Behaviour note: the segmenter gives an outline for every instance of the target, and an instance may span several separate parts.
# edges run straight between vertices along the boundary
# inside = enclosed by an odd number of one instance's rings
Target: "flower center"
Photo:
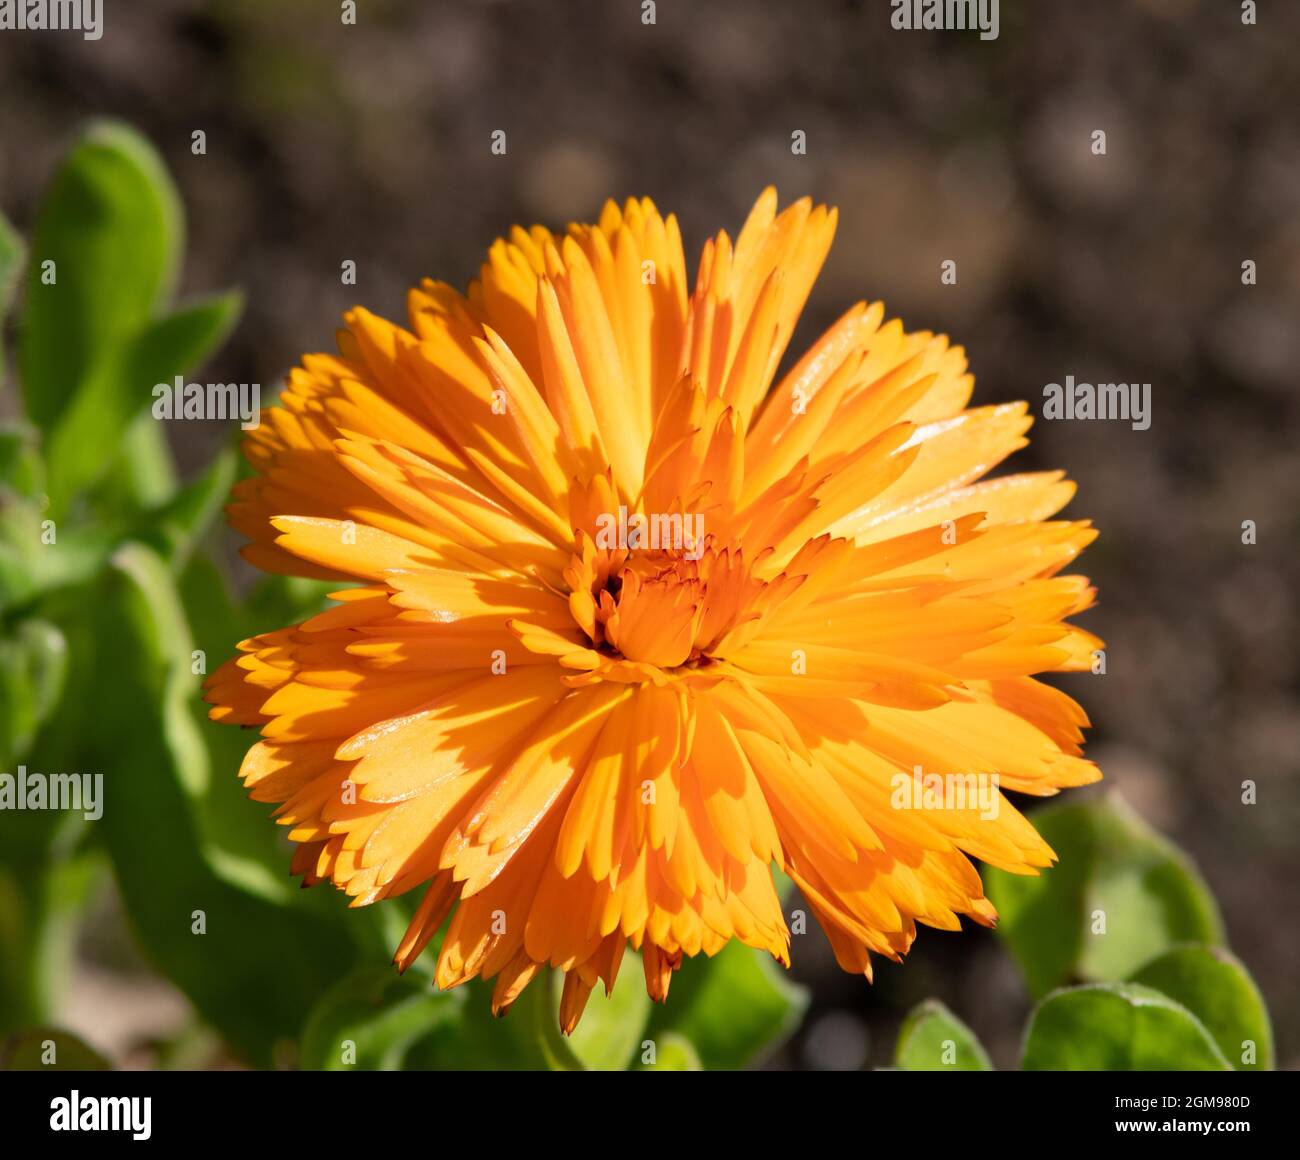
[[[747,602],[764,584],[750,577],[739,546],[719,547],[710,535],[694,549],[670,548],[599,548],[582,533],[565,578],[570,586],[569,608],[594,647],[611,655],[667,669],[714,662],[729,628],[743,620]]]

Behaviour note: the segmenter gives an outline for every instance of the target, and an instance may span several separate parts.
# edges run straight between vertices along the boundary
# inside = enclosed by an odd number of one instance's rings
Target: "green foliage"
[[[241,310],[238,294],[215,295],[180,308],[169,305],[183,245],[181,212],[171,181],[152,147],[126,126],[94,125],[71,149],[36,217],[18,362],[27,419],[0,432],[0,748],[7,768],[29,757],[43,770],[92,770],[104,777],[103,818],[96,822],[50,813],[0,815],[0,926],[6,937],[0,1027],[36,1022],[50,1005],[41,981],[58,977],[69,925],[96,864],[74,854],[86,842],[103,846],[142,949],[243,1057],[268,1065],[281,1040],[295,1040],[321,996],[352,964],[360,940],[340,921],[338,900],[288,889],[282,850],[271,875],[275,830],[244,797],[234,776],[247,736],[215,750],[199,698],[189,619],[202,609],[184,607],[178,573],[199,554],[234,478],[234,453],[226,451],[180,493],[161,427],[148,416],[152,385],[190,372],[225,338]],[[8,291],[21,250],[0,227],[0,289]],[[236,831],[259,835],[257,858],[227,839]],[[241,637],[234,632],[208,644],[222,658]],[[240,829],[231,808],[244,810]]]
[[[709,960],[687,965],[673,987],[669,1004],[651,1011],[634,954],[628,955],[611,996],[593,992],[577,1031],[567,1039],[557,1031],[562,974],[557,972],[534,979],[504,1018],[492,1018],[489,986],[478,982],[445,994],[433,991],[427,978],[398,980],[391,970],[363,970],[328,993],[313,1012],[304,1040],[302,1065],[334,1070],[403,1067],[410,1069],[603,1070],[689,1070],[742,1067],[794,1027],[804,1006],[803,993],[774,972],[770,959],[738,945]]]
[[[323,1071],[370,1070],[401,1070],[412,1047],[437,1028],[451,1024],[460,1017],[464,995],[458,992],[438,993],[429,988],[427,980],[400,976],[390,969],[365,968],[342,980],[323,996],[304,1029],[300,1064],[303,1068]]]
[[[1179,1003],[1197,1018],[1216,1042],[1225,1058],[1239,1070],[1267,1070],[1273,1066],[1273,1047],[1271,1026],[1262,996],[1246,969],[1232,954],[1221,948],[1201,946],[1182,946],[1174,948],[1145,965],[1133,977],[1133,982],[1154,988]]]
[[[626,973],[608,998],[599,987],[591,996],[582,1020],[569,1041],[572,1052],[585,1067],[595,1070],[624,1070],[640,1055],[644,1032],[651,1013],[651,1003],[641,982],[641,966],[639,957],[629,952],[625,957],[621,970]]]
[[[1181,942],[1218,943],[1222,938],[1222,923],[1211,892],[1185,855],[1144,823],[1115,792],[1101,799],[1050,807],[1034,812],[1032,821],[1057,854],[1060,862],[1037,877],[1017,876],[992,869],[986,873],[986,891],[1000,913],[999,930],[1023,970],[1029,987],[1036,997],[1071,980],[1110,981],[1126,979],[1140,964]]]
[[[17,758],[28,751],[39,727],[50,717],[61,695],[67,667],[67,646],[61,630],[48,622],[34,617],[19,622],[8,636],[0,639],[0,769],[8,770],[17,764]]]
[[[212,524],[227,500],[237,472],[237,455],[233,448],[227,447],[220,451],[206,470],[172,498],[153,511],[141,523],[141,537],[161,553],[173,569],[180,570],[189,561],[201,538]]]
[[[471,1070],[577,1071],[585,1066],[558,1027],[560,976],[545,972],[532,981],[508,1012],[498,1019],[491,1014],[491,985],[477,980],[444,996],[458,1001],[458,1018],[440,1025],[411,1050],[406,1061],[408,1069]]]
[[[1115,792],[1102,799],[1038,810],[1031,819],[1059,856],[1060,864],[1036,878],[989,871],[985,888],[1000,912],[999,932],[1022,968],[1031,991],[1040,998],[1026,1029],[1021,1066],[1027,1070],[1197,1070],[1266,1069],[1273,1065],[1272,1032],[1263,999],[1245,967],[1221,945],[1223,927],[1209,889],[1183,854],[1142,822]],[[945,1045],[954,1068],[987,1069],[988,1057],[968,1029],[936,1001],[921,1004],[903,1024],[894,1066],[908,1070],[937,1070],[936,1057]],[[1095,979],[1080,986],[1061,985]]]
[[[972,1031],[937,1000],[926,1000],[909,1014],[900,1031],[895,1053],[895,1065],[900,1071],[992,1071],[991,1061]]]
[[[183,247],[184,225],[180,200],[161,160],[148,142],[127,126],[102,121],[91,126],[66,157],[39,212],[29,262],[26,311],[18,355],[27,414],[47,439],[50,512],[59,517],[77,494],[98,482],[125,444],[131,453],[119,461],[126,474],[155,459],[154,475],[172,476],[165,444],[156,425],[140,426],[134,422],[152,401],[152,387],[198,367],[227,336],[243,307],[238,293],[217,294],[178,309],[169,306]],[[3,279],[3,241],[0,237],[0,283]]]
[[[44,494],[45,474],[43,461],[39,453],[37,431],[24,423],[0,426],[0,494],[12,499],[33,500]]]
[[[25,257],[24,250],[20,239],[4,215],[0,213],[0,326],[3,325],[11,303],[15,286]],[[0,383],[2,383],[5,369],[3,345],[0,342]],[[0,468],[0,478],[4,474]]]
[[[1034,1010],[1026,1035],[1022,1064],[1023,1070],[1096,1070],[1119,1071],[1164,1070],[1232,1070],[1205,1027],[1186,1008],[1152,988],[1133,983],[1089,984],[1053,992]]]
[[[102,122],[91,125],[69,152],[40,208],[30,249],[28,293],[19,360],[28,416],[48,435],[73,401],[84,382],[118,354],[118,348],[145,326],[170,295],[177,276],[184,229],[180,202],[167,170],[151,145],[132,129],[118,123]]]
[[[118,551],[94,598],[98,619],[96,641],[114,679],[99,690],[99,713],[125,725],[108,737],[92,739],[78,766],[105,770],[104,834],[123,898],[142,943],[165,973],[185,991],[198,1009],[251,1059],[267,1064],[278,1039],[296,1037],[313,1005],[337,976],[351,966],[356,951],[339,924],[300,908],[275,905],[221,878],[207,859],[191,801],[205,791],[211,777],[205,746],[191,711],[199,684],[190,674],[190,641],[175,583],[162,558],[143,545],[129,544]],[[149,844],[139,842],[140,832],[151,834]]]
[[[80,927],[81,912],[93,882],[103,869],[102,859],[93,854],[60,853],[39,875],[13,865],[10,860],[21,861],[23,847],[34,837],[39,845],[46,832],[38,829],[34,835],[24,835],[9,825],[4,832],[6,864],[0,866],[0,1033],[30,1027],[48,1018],[70,977],[70,955]],[[25,836],[29,841],[10,841]]]
[[[675,1032],[666,1032],[661,1034],[654,1044],[654,1062],[641,1062],[636,1070],[653,1071],[694,1071],[703,1070],[703,1065],[692,1043],[684,1036]]]
[[[799,1023],[808,1001],[806,989],[790,982],[783,971],[765,954],[734,942],[711,959],[686,960],[672,985],[668,1002],[656,1010],[650,1023],[651,1035],[673,1030],[685,1036],[694,1046],[705,1069],[737,1069],[747,1066],[790,1034]]]
[[[140,325],[138,330],[124,337],[88,370],[81,389],[63,411],[51,434],[49,456],[52,504],[56,513],[64,510],[71,497],[97,481],[112,460],[119,441],[153,396],[142,394],[142,388],[170,382],[180,368],[199,366],[225,339],[242,310],[242,297],[235,293],[219,294]]]

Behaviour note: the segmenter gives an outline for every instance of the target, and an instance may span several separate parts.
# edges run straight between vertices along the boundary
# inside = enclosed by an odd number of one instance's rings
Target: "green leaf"
[[[998,930],[1020,964],[1032,995],[1039,997],[1060,984],[1078,979],[1107,981],[1127,978],[1137,967],[1172,946],[1183,942],[1216,943],[1223,941],[1222,921],[1211,893],[1189,859],[1171,843],[1146,825],[1116,793],[1102,799],[1034,811],[1030,819],[1056,852],[1060,862],[1037,877],[986,871],[986,891],[1001,915]]]
[[[172,293],[182,246],[183,220],[179,199],[161,158],[142,136],[124,124],[104,121],[93,124],[70,151],[40,208],[31,244],[28,292],[19,358],[28,417],[49,433],[93,368],[99,366],[123,339],[139,330]],[[41,278],[47,262],[54,262],[54,284],[47,284]]]
[[[203,362],[226,339],[242,311],[242,296],[233,291],[209,297],[147,324],[137,333],[127,336],[90,368],[83,385],[54,428],[48,455],[52,505],[58,513],[73,495],[97,481],[110,464],[128,427],[149,409],[155,384],[170,385],[177,375],[182,377]]]
[[[53,590],[82,583],[97,574],[104,566],[119,537],[120,530],[108,524],[78,527],[47,521],[47,515],[34,503],[0,489],[0,611],[20,605]]]
[[[324,990],[353,966],[356,950],[339,923],[296,906],[274,904],[218,877],[204,855],[203,838],[192,811],[192,795],[203,792],[211,776],[205,747],[194,718],[199,682],[190,672],[192,640],[166,562],[142,544],[128,544],[115,553],[109,574],[87,599],[94,612],[97,671],[95,720],[121,723],[119,728],[87,730],[75,767],[104,772],[104,804],[101,826],[126,907],[142,944],[162,971],[188,995],[202,1014],[252,1063],[270,1064],[277,1040],[296,1036]]]
[[[35,738],[27,748],[29,766],[42,773],[74,772],[95,773],[95,767],[78,760],[88,731],[87,722],[95,713],[103,674],[97,671],[90,626],[88,588],[83,585],[45,595],[40,602],[41,621],[55,626],[65,645],[59,649],[57,684],[61,691],[50,712],[40,714],[43,719]],[[42,896],[51,876],[68,864],[73,855],[98,824],[85,818],[82,811],[47,810],[43,811],[0,811],[0,859],[19,870],[29,906],[28,925],[39,926],[52,898]],[[46,1022],[46,1014],[26,1022]],[[44,873],[34,872],[44,866]]]
[[[251,632],[268,631],[301,622],[333,605],[327,595],[341,586],[336,581],[320,580],[289,576],[273,575],[265,578],[253,588],[244,605]]]
[[[27,755],[39,728],[52,714],[59,701],[67,671],[67,646],[63,635],[55,625],[35,618],[21,621],[7,638],[0,639],[0,770],[12,771],[15,764]]]
[[[392,967],[362,969],[340,982],[323,996],[304,1030],[300,1066],[307,1070],[343,1071],[356,1070],[401,1070],[411,1047],[435,1029],[458,1021],[465,997],[460,991],[435,992],[424,979],[418,980],[398,975]]]
[[[512,1029],[514,1033],[531,1037],[531,1046],[545,1069],[553,1071],[575,1071],[584,1069],[583,1063],[572,1049],[571,1042],[560,1030],[559,1015],[564,978],[564,972],[543,968],[538,978],[526,989],[513,1008],[517,1022]]]
[[[44,464],[38,448],[38,435],[37,430],[24,422],[6,424],[0,428],[0,496],[6,492],[30,500],[37,499],[44,494],[45,484]]]
[[[1036,1007],[1027,1029],[1022,1064],[1023,1070],[1171,1071],[1232,1070],[1207,1030],[1189,1010],[1157,991],[1135,983],[1090,984],[1053,992]]]
[[[5,356],[3,336],[3,327],[13,296],[14,287],[24,259],[24,250],[20,239],[4,215],[0,213],[0,388],[4,383]]]
[[[237,471],[237,455],[233,447],[224,447],[205,470],[165,505],[149,513],[142,528],[143,537],[159,551],[174,569],[182,568],[188,561],[197,543],[211,525],[227,499]],[[234,646],[241,637],[226,642],[227,647]]]
[[[698,1071],[704,1069],[699,1057],[692,1044],[683,1036],[674,1032],[663,1032],[654,1042],[654,1063],[640,1062],[635,1070],[650,1071]]]
[[[47,1021],[64,995],[71,976],[83,910],[93,884],[100,879],[104,861],[97,851],[72,855],[61,849],[45,861],[39,843],[50,835],[43,822],[32,824],[33,814],[0,816],[0,840],[9,869],[0,864],[0,1031],[14,1031]],[[69,826],[53,826],[60,838],[73,832]],[[23,847],[35,856],[23,856]]]
[[[103,878],[104,858],[96,851],[78,854],[66,854],[64,839],[76,831],[67,825],[57,828],[55,847],[42,863],[13,857],[17,850],[4,849],[12,870],[0,865],[0,925],[6,937],[4,952],[0,957],[0,1030],[13,1031],[51,1019],[72,979],[83,915],[92,885]],[[36,836],[28,832],[22,836],[29,848]],[[8,825],[2,839],[8,846]]]
[[[653,1011],[648,1038],[657,1039],[663,1031],[679,1032],[693,1044],[706,1069],[742,1069],[793,1032],[807,1004],[807,990],[789,981],[780,967],[767,955],[734,941],[711,959],[697,958],[686,960],[673,982],[666,1003]]]
[[[605,996],[603,988],[598,986],[590,997],[581,1020],[569,1039],[569,1047],[585,1067],[591,1070],[625,1070],[639,1051],[651,1009],[651,1002],[641,981],[642,973],[639,956],[628,952],[621,967],[620,980],[609,997]]]
[[[186,783],[189,803],[205,858],[222,879],[276,903],[292,900],[305,909],[320,910],[334,901],[330,891],[301,891],[288,874],[290,854],[282,829],[272,821],[273,806],[252,801],[237,776],[246,752],[258,734],[211,721],[196,691],[190,702],[194,729],[205,746],[210,774],[199,783]],[[235,644],[253,633],[234,603],[219,569],[204,556],[196,556],[181,575],[180,590],[193,638],[189,643],[203,654],[205,675],[234,653]],[[349,915],[349,927],[366,923],[361,913]],[[392,952],[392,946],[383,949],[385,959]],[[367,913],[386,908],[365,908]]]
[[[1197,1017],[1213,1037],[1227,1059],[1236,1063],[1238,1070],[1269,1070],[1273,1065],[1273,1043],[1271,1025],[1262,995],[1245,967],[1231,954],[1219,948],[1189,945],[1172,949],[1141,968],[1133,977],[1133,981],[1155,989],[1184,1006]],[[1254,1062],[1244,1062],[1250,1053]]]
[[[47,1070],[70,1071],[97,1071],[112,1070],[107,1060],[82,1040],[69,1032],[46,1028],[36,1028],[19,1033],[0,1041],[0,1071],[36,1071]]]
[[[549,970],[535,978],[509,1010],[498,1018],[491,1014],[492,983],[476,979],[453,993],[464,997],[459,1020],[440,1025],[414,1045],[405,1061],[407,1070],[519,1070],[524,1071],[583,1070],[582,1064],[558,1029],[559,981]]]
[[[5,488],[0,487],[0,611],[22,603],[32,597],[39,589],[38,577],[42,554],[40,509],[36,504]]]
[[[895,1054],[896,1068],[906,1071],[991,1071],[993,1067],[988,1055],[972,1031],[939,1001],[931,999],[920,1004],[909,1013],[900,1031]]]
[[[160,506],[173,499],[178,485],[178,473],[163,424],[155,421],[149,412],[140,412],[128,425],[101,481],[94,489],[92,513],[110,513],[116,517]]]

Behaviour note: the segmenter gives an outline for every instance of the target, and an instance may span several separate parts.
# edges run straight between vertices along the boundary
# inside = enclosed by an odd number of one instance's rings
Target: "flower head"
[[[504,1010],[547,964],[566,972],[560,1022],[571,1031],[596,983],[612,987],[627,945],[640,952],[649,994],[663,1000],[683,956],[715,953],[734,938],[788,963],[790,936],[771,870],[780,866],[799,886],[845,969],[871,976],[871,952],[898,959],[921,923],[945,929],[996,919],[970,857],[1022,874],[1050,864],[1052,852],[1001,791],[1046,795],[1100,776],[1079,753],[1084,712],[1034,674],[1088,668],[1097,638],[1065,622],[1093,601],[1086,578],[1059,574],[1095,535],[1088,523],[1052,520],[1074,492],[1059,472],[982,477],[1027,441],[1025,404],[967,408],[973,385],[961,347],[886,319],[882,305],[854,305],[777,381],[778,368],[834,233],[836,213],[802,200],[779,213],[768,189],[733,242],[724,232],[706,244],[692,285],[676,221],[645,200],[606,205],[597,225],[520,229],[497,241],[467,294],[428,280],[410,294],[406,328],[357,308],[346,316],[337,355],[308,355],[245,445],[256,474],[238,486],[230,514],[250,561],[270,571],[339,580],[334,607],[303,623],[250,638],[207,685],[214,719],[261,728],[240,773],[255,800],[277,803],[306,882],[330,879],[360,906],[419,887],[425,892],[395,959],[408,966],[449,918],[435,967],[439,986],[494,977],[494,1009]]]

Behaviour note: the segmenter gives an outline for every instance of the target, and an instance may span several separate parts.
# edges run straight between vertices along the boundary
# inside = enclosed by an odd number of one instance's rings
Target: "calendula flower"
[[[214,719],[261,728],[240,772],[254,800],[277,803],[306,883],[329,879],[361,906],[420,887],[425,891],[395,958],[407,967],[449,919],[435,965],[438,986],[494,977],[493,1009],[503,1011],[548,964],[565,972],[560,1025],[572,1031],[596,982],[612,987],[627,945],[639,951],[650,996],[662,1001],[684,956],[715,953],[735,938],[788,964],[790,935],[772,869],[796,882],[846,970],[871,976],[871,953],[898,960],[922,923],[944,929],[996,920],[970,857],[1022,874],[1050,864],[1054,854],[1001,790],[1045,796],[1100,776],[1079,754],[1085,713],[1034,674],[1088,668],[1099,640],[1065,621],[1094,598],[1086,578],[1059,573],[1095,535],[1088,522],[1052,521],[1074,492],[1058,471],[979,479],[1026,442],[1026,404],[967,408],[973,384],[962,349],[931,333],[908,333],[878,305],[854,305],[773,385],[800,312],[831,244],[837,214],[802,200],[778,215],[771,189],[762,194],[734,242],[723,232],[706,244],[691,288],[677,223],[645,200],[606,205],[598,224],[513,231],[495,243],[467,294],[429,280],[410,293],[406,328],[358,308],[346,315],[337,355],[308,355],[245,444],[255,475],[239,485],[230,512],[250,561],[266,570],[344,582],[327,612],[248,640],[207,685]]]

